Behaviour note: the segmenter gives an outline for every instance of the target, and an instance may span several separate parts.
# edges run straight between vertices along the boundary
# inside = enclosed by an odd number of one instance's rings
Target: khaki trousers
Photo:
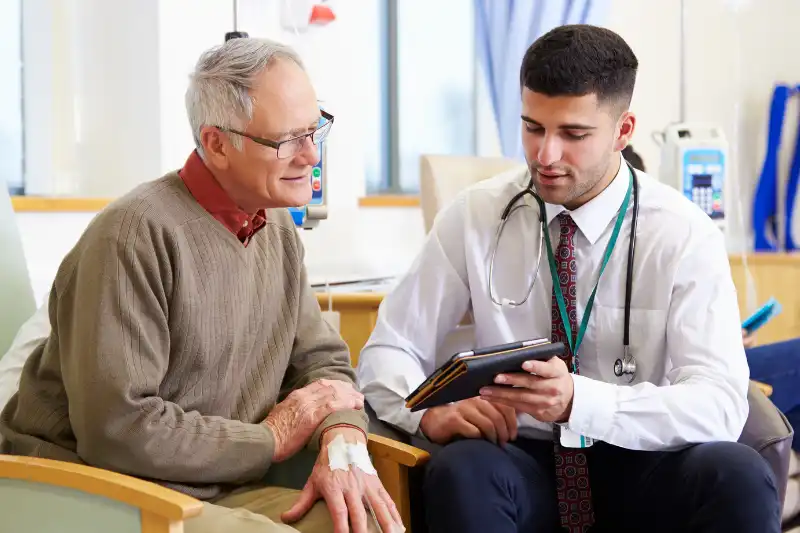
[[[334,533],[333,524],[325,501],[319,500],[301,520],[289,526],[281,522],[280,515],[292,507],[301,493],[297,490],[280,487],[264,487],[239,492],[221,499],[213,503],[205,503],[201,515],[186,521],[184,528],[184,533]],[[369,533],[377,532],[368,510]]]

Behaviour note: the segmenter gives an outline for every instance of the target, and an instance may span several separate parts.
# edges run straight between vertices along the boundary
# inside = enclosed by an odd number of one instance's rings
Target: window
[[[12,194],[21,194],[24,190],[23,151],[22,100],[21,23],[22,0],[16,1],[0,2],[0,33],[3,37],[3,46],[0,46],[0,184],[5,183]]]
[[[377,107],[369,116],[374,117],[367,152],[367,190],[370,194],[383,193],[415,193],[419,191],[419,156],[425,154],[473,155],[476,149],[475,105],[476,63],[473,3],[462,0],[381,0],[380,55],[376,59],[381,67],[380,98],[373,105]]]

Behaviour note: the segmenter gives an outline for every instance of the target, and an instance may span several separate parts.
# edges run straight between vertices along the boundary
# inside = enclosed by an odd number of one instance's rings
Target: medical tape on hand
[[[329,465],[330,471],[338,470],[349,471],[349,466],[350,462],[348,450],[348,445],[341,434],[339,434],[327,445]]]
[[[348,445],[349,463],[358,468],[365,473],[371,475],[377,475],[377,472],[374,468],[371,462],[366,445],[363,443],[360,442]]]
[[[342,435],[338,434],[327,446],[328,451],[329,467],[331,471],[337,470],[348,471],[350,465],[357,467],[363,472],[370,475],[377,475],[377,471],[374,468],[371,462],[366,445],[363,443],[347,443]]]

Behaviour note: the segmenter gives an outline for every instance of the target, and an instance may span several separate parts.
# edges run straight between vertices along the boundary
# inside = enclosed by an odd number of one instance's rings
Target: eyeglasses
[[[254,136],[237,130],[219,127],[219,130],[240,135],[249,139],[261,145],[273,148],[277,151],[277,155],[278,159],[285,159],[293,156],[303,148],[306,138],[310,138],[314,145],[319,146],[325,139],[329,133],[334,120],[334,116],[321,109],[321,115],[326,121],[312,132],[294,137],[281,141],[275,141]]]

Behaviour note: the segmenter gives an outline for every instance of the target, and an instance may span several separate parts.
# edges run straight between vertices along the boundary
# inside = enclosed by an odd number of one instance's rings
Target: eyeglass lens
[[[307,137],[311,136],[311,140],[314,145],[319,146],[324,140],[330,131],[332,122],[328,121],[326,123],[309,135],[305,135],[280,144],[278,151],[278,158],[282,159],[292,156],[302,149]]]

